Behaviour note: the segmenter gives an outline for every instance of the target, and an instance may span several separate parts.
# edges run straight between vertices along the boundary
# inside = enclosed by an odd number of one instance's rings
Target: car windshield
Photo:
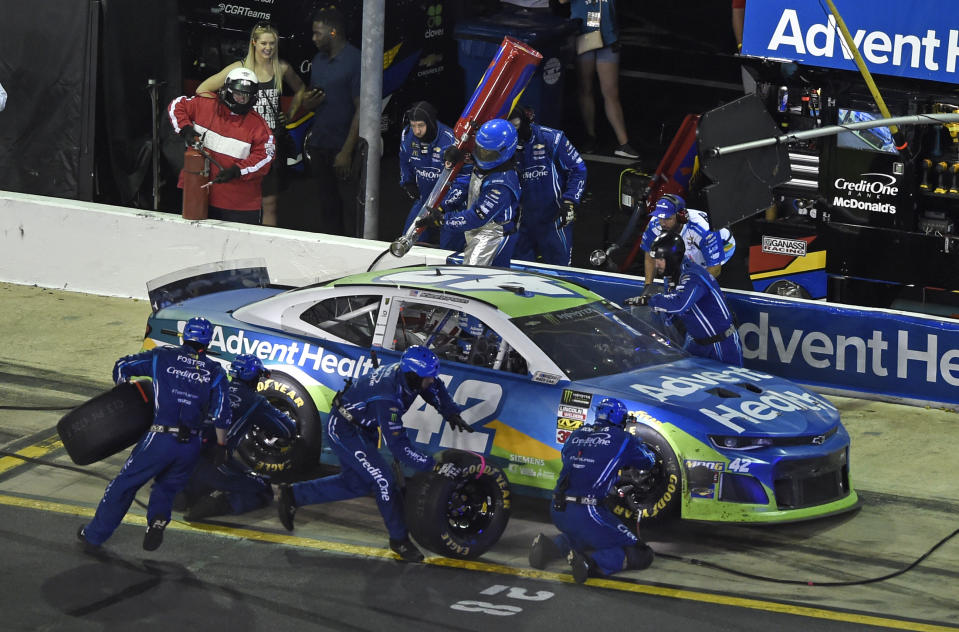
[[[648,366],[667,363],[684,358],[686,354],[656,329],[626,311],[605,302],[596,302],[587,305],[554,312],[514,318],[512,322],[520,329],[571,379],[583,379],[614,374]]]

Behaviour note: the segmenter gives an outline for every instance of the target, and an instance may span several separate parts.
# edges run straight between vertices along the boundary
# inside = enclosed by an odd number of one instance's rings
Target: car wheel
[[[659,433],[645,425],[638,424],[629,428],[630,432],[639,437],[656,455],[656,462],[641,484],[633,484],[626,496],[612,498],[612,510],[628,525],[635,527],[637,513],[643,522],[662,523],[678,516],[682,493],[682,472],[677,458],[671,446]]]
[[[100,461],[136,443],[153,422],[152,385],[150,381],[121,383],[112,389],[93,398],[66,414],[57,424],[58,434],[71,460],[78,465],[86,465]]]
[[[298,437],[294,442],[284,441],[253,423],[235,449],[237,457],[253,471],[278,483],[298,480],[310,474],[318,463],[322,444],[322,428],[320,416],[308,392],[297,382],[287,376],[274,372],[271,377],[261,380],[258,390],[271,404],[292,418],[296,425]]]
[[[511,497],[509,483],[502,470],[490,465],[471,453],[447,451],[437,458],[437,462],[452,462],[466,470],[460,477],[453,479],[430,472],[418,472],[409,483],[406,502],[409,527],[414,538],[427,549],[440,555],[461,559],[473,559],[488,551],[500,538],[509,520]]]

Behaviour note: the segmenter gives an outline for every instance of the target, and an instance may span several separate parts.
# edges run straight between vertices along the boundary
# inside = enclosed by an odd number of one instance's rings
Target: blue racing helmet
[[[667,193],[662,196],[657,202],[654,210],[651,215],[654,217],[671,217],[678,214],[683,220],[687,216],[686,209],[686,204],[683,198],[675,194]]]
[[[437,377],[439,368],[439,361],[436,355],[424,346],[414,345],[405,350],[401,357],[400,364],[400,369],[403,374],[412,373],[420,378]]]
[[[490,170],[504,163],[514,155],[517,145],[517,130],[509,121],[502,119],[492,119],[481,126],[475,137],[475,147],[472,154],[475,165],[484,170]]]
[[[200,317],[194,317],[189,320],[185,326],[183,332],[183,342],[193,342],[205,348],[209,345],[213,334],[213,326],[207,319]]]
[[[626,407],[620,400],[613,398],[605,398],[597,405],[596,414],[596,420],[606,422],[623,427],[628,417],[628,411]]]
[[[236,357],[230,365],[230,372],[234,377],[243,381],[252,382],[258,381],[261,376],[269,376],[270,372],[263,364],[259,358],[250,354],[243,354]]]

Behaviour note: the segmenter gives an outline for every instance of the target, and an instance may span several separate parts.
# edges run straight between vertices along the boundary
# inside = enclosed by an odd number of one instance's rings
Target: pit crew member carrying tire
[[[562,131],[534,124],[532,109],[522,105],[516,107],[510,117],[510,121],[518,130],[518,144],[516,153],[517,169],[521,182],[521,198],[522,218],[513,259],[536,261],[538,255],[543,263],[568,266],[571,260],[573,222],[585,188],[586,166],[579,154]]]
[[[653,259],[656,273],[664,275],[664,293],[629,298],[624,302],[628,305],[648,305],[655,311],[669,315],[675,324],[681,323],[685,336],[684,349],[694,355],[741,367],[743,363],[740,339],[730,311],[717,281],[705,268],[684,255],[684,240],[677,233],[667,232],[659,237],[652,243],[648,255]]]
[[[182,500],[186,512],[185,519],[192,521],[219,515],[246,513],[268,505],[273,499],[272,487],[267,479],[257,474],[233,457],[229,456],[253,426],[290,447],[296,436],[297,430],[294,421],[269,403],[265,397],[257,392],[257,385],[262,377],[270,377],[270,372],[258,357],[250,354],[236,356],[230,367],[231,381],[228,394],[233,420],[226,438],[227,452],[208,442],[193,474],[178,500]]]
[[[625,569],[642,570],[650,566],[654,558],[654,551],[626,527],[603,503],[617,479],[619,469],[633,466],[641,471],[649,471],[655,463],[655,457],[639,439],[624,429],[629,417],[625,404],[615,398],[604,398],[597,406],[594,423],[583,426],[570,435],[562,450],[562,467],[553,496],[551,519],[561,533],[551,538],[541,533],[534,537],[529,552],[529,563],[533,568],[542,569],[552,560],[566,557],[576,583],[584,583],[589,576],[608,576]]]
[[[231,423],[227,376],[219,364],[204,353],[213,335],[213,327],[207,319],[196,317],[187,322],[183,331],[183,344],[179,347],[158,347],[145,352],[120,358],[114,367],[113,378],[116,383],[147,375],[153,382],[154,421],[135,447],[119,473],[108,485],[92,520],[78,529],[77,536],[86,547],[97,548],[110,537],[130,507],[138,490],[150,479],[154,479],[147,510],[147,529],[143,541],[143,549],[150,551],[157,549],[162,543],[164,529],[170,519],[174,497],[186,485],[200,455],[204,427],[212,420],[220,450],[225,450],[228,429]]]
[[[462,264],[508,267],[516,245],[520,191],[519,179],[515,169],[514,155],[517,145],[517,133],[512,124],[503,119],[492,119],[481,126],[475,137],[475,147],[472,153],[473,169],[469,175],[460,174],[451,186],[441,205],[428,215],[417,220],[417,227],[438,228],[460,232],[466,238]],[[450,148],[445,157],[447,163],[459,162],[462,157],[456,148]]]
[[[706,268],[716,279],[720,274],[722,265],[731,258],[735,250],[735,241],[728,229],[717,231],[710,230],[708,218],[704,212],[687,208],[684,198],[674,194],[665,194],[657,202],[648,224],[642,236],[641,247],[645,252],[644,266],[645,284],[643,294],[648,295],[654,293],[655,267],[650,253],[653,242],[662,234],[672,232],[679,234],[685,243],[685,256]]]
[[[331,446],[342,467],[341,474],[279,487],[278,517],[286,529],[292,531],[297,507],[360,497],[373,493],[389,534],[389,546],[404,562],[421,562],[424,556],[409,539],[402,498],[390,466],[377,451],[379,432],[394,456],[409,467],[421,471],[436,469],[437,473],[454,478],[462,474],[455,465],[447,462],[438,467],[433,458],[416,450],[407,435],[401,418],[419,395],[435,408],[454,430],[473,432],[460,415],[460,408],[453,402],[442,381],[438,380],[439,360],[433,352],[422,346],[410,346],[398,362],[378,368],[362,378],[360,382],[337,395],[333,402],[327,430]]]

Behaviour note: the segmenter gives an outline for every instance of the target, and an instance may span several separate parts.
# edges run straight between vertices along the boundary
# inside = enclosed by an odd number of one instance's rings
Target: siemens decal
[[[330,374],[335,374],[345,378],[350,377],[356,378],[369,372],[373,366],[372,358],[364,357],[357,360],[327,352],[321,347],[295,341],[275,343],[250,337],[242,330],[225,337],[222,326],[215,326],[209,348],[232,354],[254,354],[262,360],[268,360]]]
[[[955,83],[959,60],[959,29],[946,27],[959,24],[959,10],[956,3],[943,3],[918,0],[908,3],[908,11],[900,0],[872,0],[868,2],[846,2],[840,8],[844,20],[850,27],[854,44],[873,72]],[[747,4],[743,48],[743,54],[794,60],[805,64],[855,70],[853,56],[837,27],[835,19],[818,0],[766,0]]]

